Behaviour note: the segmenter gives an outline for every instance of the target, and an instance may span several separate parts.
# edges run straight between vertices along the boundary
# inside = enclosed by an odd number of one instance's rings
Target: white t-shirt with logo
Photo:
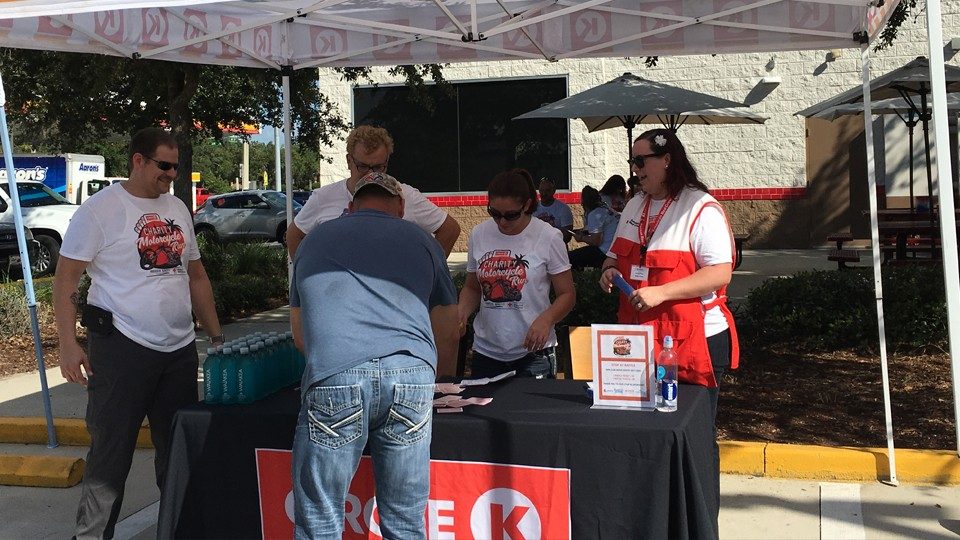
[[[312,230],[318,224],[340,217],[348,212],[348,206],[353,197],[347,186],[347,179],[316,188],[294,220],[294,224],[305,234]],[[412,222],[431,235],[439,229],[447,217],[447,213],[438,207],[428,199],[417,189],[401,182],[404,201],[404,219]]]
[[[195,339],[187,263],[200,258],[194,233],[192,217],[183,202],[172,195],[164,194],[155,199],[133,197],[121,184],[115,184],[97,193],[82,204],[71,220],[59,253],[65,257],[89,263],[86,269],[92,280],[87,302],[112,312],[114,327],[136,343],[161,352],[171,352],[187,345]]]
[[[555,199],[551,205],[547,206],[540,202],[534,214],[534,216],[558,229],[563,228],[569,228],[573,226],[573,215],[571,210],[567,204]]]
[[[476,274],[481,287],[480,309],[473,323],[475,334],[474,349],[485,356],[504,361],[516,360],[529,353],[523,346],[524,338],[535,319],[550,306],[550,277],[571,269],[565,244],[560,231],[537,219],[531,219],[530,223],[519,235],[502,234],[493,220],[486,220],[472,230],[468,245],[467,272]],[[555,332],[552,328],[545,347],[557,346]]]

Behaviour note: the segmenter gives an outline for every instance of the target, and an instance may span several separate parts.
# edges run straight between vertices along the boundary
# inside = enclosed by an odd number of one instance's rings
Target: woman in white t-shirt
[[[556,372],[555,347],[557,343],[554,325],[566,316],[575,304],[575,291],[565,244],[559,230],[532,216],[537,207],[537,197],[531,175],[520,168],[497,174],[488,187],[488,213],[492,218],[476,226],[470,234],[468,245],[467,277],[459,299],[460,332],[465,332],[467,319],[480,307],[473,324],[474,338],[471,376],[476,378],[493,376],[512,370],[517,371],[517,376],[552,378]],[[551,285],[556,299],[550,303]]]

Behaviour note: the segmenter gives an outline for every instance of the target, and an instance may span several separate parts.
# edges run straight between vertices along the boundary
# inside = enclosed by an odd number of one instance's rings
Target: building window
[[[430,85],[419,91],[403,86],[362,87],[354,89],[354,117],[356,125],[370,124],[386,127],[395,140],[395,151],[390,160],[389,173],[426,193],[483,192],[492,178],[499,172],[515,167],[526,168],[536,180],[545,176],[555,179],[558,189],[569,189],[570,179],[568,121],[561,119],[512,121],[513,117],[566,97],[566,78],[522,79]]]

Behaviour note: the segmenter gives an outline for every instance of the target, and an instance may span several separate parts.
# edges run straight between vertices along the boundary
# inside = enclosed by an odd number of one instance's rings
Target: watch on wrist
[[[209,336],[209,339],[211,343],[216,344],[221,344],[225,343],[225,338],[224,334],[218,334],[220,335]]]

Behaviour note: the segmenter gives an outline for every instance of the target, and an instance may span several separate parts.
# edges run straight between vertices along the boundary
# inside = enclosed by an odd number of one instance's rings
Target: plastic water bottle
[[[677,410],[678,385],[677,381],[678,371],[678,358],[676,352],[673,348],[673,337],[668,335],[663,338],[663,348],[657,359],[657,377],[659,380],[659,395],[657,410],[663,412],[673,412]]]
[[[220,369],[220,365],[221,355],[217,348],[208,348],[206,358],[203,365],[204,383],[204,403],[213,404],[219,403],[221,397],[222,387],[222,379]]]
[[[253,402],[255,398],[253,389],[255,377],[253,371],[253,358],[249,347],[241,347],[239,360],[237,363],[237,403],[249,404]]]
[[[231,404],[236,402],[237,396],[237,362],[238,358],[236,358],[232,347],[225,347],[220,366],[221,378],[221,403],[226,404]]]

